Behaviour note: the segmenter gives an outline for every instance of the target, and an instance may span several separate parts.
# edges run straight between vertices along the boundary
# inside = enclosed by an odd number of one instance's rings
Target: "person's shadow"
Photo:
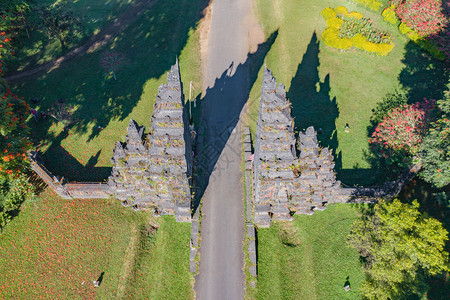
[[[347,291],[347,289],[350,290],[351,285],[349,279],[349,275],[348,277],[347,275],[346,280],[344,284],[344,287]]]

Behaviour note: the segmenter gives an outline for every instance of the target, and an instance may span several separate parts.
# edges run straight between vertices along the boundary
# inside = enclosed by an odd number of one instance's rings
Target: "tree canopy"
[[[418,202],[414,201],[410,204],[405,204],[396,199],[390,203],[382,201],[374,207],[373,214],[365,215],[353,224],[348,240],[349,244],[356,248],[364,259],[367,278],[361,289],[363,296],[369,299],[405,299],[413,295],[422,295],[426,292],[427,288],[424,278],[429,275],[434,275],[449,270],[448,254],[444,249],[445,243],[448,239],[448,233],[439,221],[420,212]]]

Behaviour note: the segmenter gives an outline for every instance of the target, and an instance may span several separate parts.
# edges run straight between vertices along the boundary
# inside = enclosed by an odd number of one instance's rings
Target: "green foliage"
[[[12,42],[15,37],[20,29],[24,26],[25,15],[29,8],[28,4],[23,0],[2,0],[0,7],[0,78],[6,70],[4,64],[8,60],[15,54],[15,50],[13,46]]]
[[[14,175],[21,174],[26,164],[26,153],[32,145],[28,139],[28,128],[25,123],[26,118],[29,111],[28,105],[21,99],[12,93],[8,87],[4,85],[4,91],[1,95],[0,110],[0,114],[2,117],[0,120],[0,177],[4,175]]]
[[[77,35],[81,33],[82,24],[79,18],[75,16],[73,12],[70,8],[60,5],[57,6],[41,7],[37,9],[37,13],[41,21],[41,28],[47,35],[49,39],[55,38],[59,40],[63,48],[65,48],[68,41],[72,39]]]
[[[445,97],[437,102],[440,112],[438,119],[434,122],[432,122],[430,128],[421,145],[420,150],[420,161],[422,164],[423,169],[419,175],[426,181],[432,184],[438,188],[442,188],[450,183],[450,92],[446,91]]]
[[[348,238],[348,243],[357,249],[365,260],[365,270],[367,277],[361,289],[364,296],[369,299],[404,299],[414,295],[423,295],[427,288],[424,282],[424,276],[437,274],[449,270],[448,254],[444,249],[445,243],[448,239],[448,233],[439,221],[419,212],[419,205],[416,200],[409,204],[404,204],[396,199],[389,203],[382,201],[375,206],[373,214],[364,216],[353,223],[351,232]]]
[[[15,176],[0,176],[0,229],[4,227],[11,219],[12,215],[20,206],[26,199],[30,199],[33,195],[34,190],[32,185],[29,182],[27,178],[24,174],[20,174]]]
[[[342,17],[343,21],[344,21],[339,30],[339,38],[345,38],[350,39],[357,35],[358,33],[365,37],[369,42],[376,43],[383,43],[388,44],[391,42],[390,38],[387,34],[382,32],[375,29],[371,20],[366,18],[362,18]]]
[[[372,125],[375,125],[383,121],[383,117],[385,117],[396,108],[407,104],[408,98],[405,92],[396,90],[385,95],[382,101],[378,103],[376,107],[372,110],[373,114],[370,118]]]

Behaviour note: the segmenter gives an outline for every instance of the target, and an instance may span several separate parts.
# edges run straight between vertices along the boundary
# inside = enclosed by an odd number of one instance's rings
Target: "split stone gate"
[[[62,178],[52,175],[44,166],[35,152],[30,155],[31,165],[38,175],[57,193],[65,199],[80,198],[104,198],[112,196],[122,201],[123,206],[132,206],[133,209],[152,208],[157,215],[175,215],[178,222],[191,222],[193,155],[189,125],[179,67],[178,60],[167,75],[167,83],[159,86],[149,131],[146,135],[144,126],[139,126],[133,119],[129,122],[125,143],[118,141],[115,146],[111,160],[113,164],[112,172],[106,183],[66,183]],[[402,186],[414,176],[421,166],[415,166],[395,181],[386,183],[383,187],[355,188],[343,188],[340,182],[336,181],[332,151],[327,148],[319,146],[316,133],[313,127],[309,127],[305,132],[301,132],[297,142],[294,133],[294,121],[291,115],[291,104],[286,97],[284,85],[277,83],[270,70],[264,67],[260,106],[254,143],[253,174],[254,219],[257,226],[268,227],[272,219],[279,220],[291,220],[294,213],[311,214],[316,210],[324,210],[329,203],[374,202],[381,197],[391,197],[399,193]],[[246,153],[245,157],[249,166],[249,153]]]

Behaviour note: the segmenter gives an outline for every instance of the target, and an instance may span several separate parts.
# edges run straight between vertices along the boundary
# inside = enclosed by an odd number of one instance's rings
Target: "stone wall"
[[[70,182],[66,183],[63,177],[56,176],[47,170],[36,152],[32,151],[29,155],[30,165],[34,172],[54,191],[61,197],[64,199],[87,199],[102,198],[100,199],[108,198],[111,193],[109,186],[105,183],[76,183]]]
[[[117,142],[114,151],[112,160],[113,168],[112,173],[108,180],[108,184],[116,198],[123,201],[124,206],[132,205],[135,209],[150,207],[154,208],[156,214],[175,214],[177,221],[189,222],[191,218],[190,211],[191,195],[190,191],[193,161],[188,119],[184,103],[183,89],[177,60],[167,76],[167,83],[159,87],[152,117],[150,129],[148,135],[144,134],[145,128],[139,126],[134,120],[130,120],[127,132],[126,143]]]

